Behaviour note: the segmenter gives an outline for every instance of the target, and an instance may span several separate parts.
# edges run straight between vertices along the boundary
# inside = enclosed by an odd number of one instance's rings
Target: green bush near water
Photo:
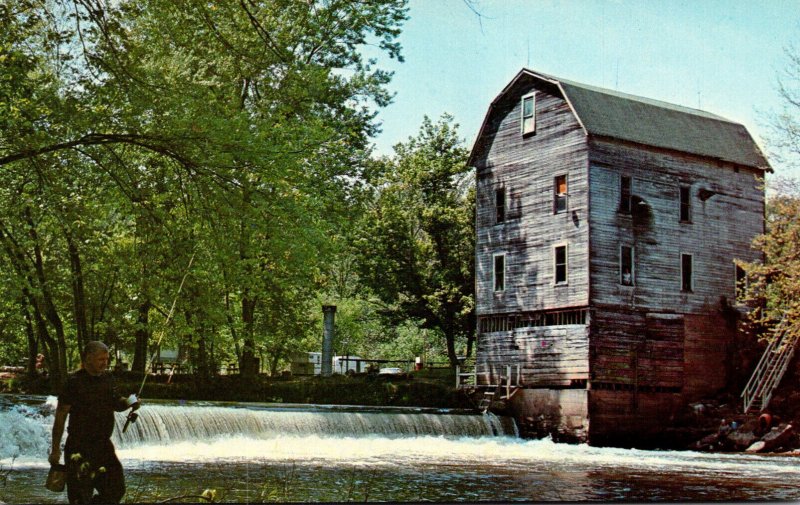
[[[469,408],[473,406],[468,399],[454,388],[455,381],[452,370],[426,370],[411,374],[406,377],[390,377],[359,375],[355,376],[336,375],[329,377],[318,376],[279,378],[261,377],[253,384],[248,384],[240,380],[238,375],[215,377],[201,382],[191,375],[176,375],[167,383],[168,376],[152,376],[146,381],[142,395],[143,400],[156,399],[254,402],[300,403],[346,405],[428,407],[443,408]],[[21,376],[0,381],[0,393],[29,394],[55,394],[44,379]],[[141,385],[141,378],[132,373],[116,374],[118,387],[122,393],[138,391]]]

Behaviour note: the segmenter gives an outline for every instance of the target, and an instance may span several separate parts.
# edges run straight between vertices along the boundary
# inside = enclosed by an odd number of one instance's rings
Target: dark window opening
[[[633,247],[627,246],[621,246],[620,251],[620,284],[628,286],[632,286],[634,283],[634,251]]]
[[[495,201],[496,219],[496,223],[503,223],[505,220],[505,188],[501,189],[497,189],[495,192]]]
[[[588,318],[588,309],[570,309],[568,310],[557,310],[488,315],[480,317],[478,323],[479,333],[486,333],[502,331],[511,331],[516,329],[549,326],[574,325],[586,325]]]
[[[690,188],[686,186],[680,186],[680,222],[691,222],[691,203]]]
[[[693,271],[692,273],[693,267],[692,255],[688,254],[682,254],[681,259],[681,290],[685,292],[693,292]]]
[[[505,272],[505,255],[496,255],[494,258],[494,291],[503,291],[505,286],[504,282]]]
[[[744,299],[748,285],[747,277],[746,272],[742,267],[737,264],[735,267],[735,285],[736,289],[735,292],[737,300]]]
[[[631,177],[626,176],[622,176],[620,182],[620,202],[619,211],[622,213],[630,214],[632,209],[631,192]]]
[[[561,284],[567,282],[567,246],[557,246],[554,251],[555,277],[555,284]]]
[[[567,210],[567,200],[568,196],[567,177],[565,174],[560,176],[556,176],[554,180],[554,213],[557,214]]]

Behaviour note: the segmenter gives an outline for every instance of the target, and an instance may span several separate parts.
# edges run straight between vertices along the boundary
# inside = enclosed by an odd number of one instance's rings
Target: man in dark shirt
[[[49,462],[54,465],[59,463],[61,452],[60,446],[66,420],[69,415],[68,437],[65,446],[65,463],[67,467],[67,490],[69,503],[119,503],[125,492],[123,471],[111,441],[114,425],[114,411],[123,411],[130,407],[135,410],[140,405],[133,394],[127,399],[117,393],[112,376],[106,372],[109,361],[109,350],[102,342],[94,341],[87,344],[82,357],[82,368],[70,376],[59,396],[53,428],[52,444]],[[96,488],[100,494],[92,496]]]

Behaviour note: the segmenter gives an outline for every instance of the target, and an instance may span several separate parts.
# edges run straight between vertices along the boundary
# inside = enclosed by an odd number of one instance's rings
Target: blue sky
[[[393,104],[379,112],[383,133],[374,141],[377,154],[391,154],[393,145],[415,135],[425,114],[434,119],[446,112],[454,116],[467,145],[471,147],[490,102],[522,67],[589,84],[713,112],[744,124],[764,149],[768,149],[764,113],[778,109],[777,73],[786,63],[784,48],[792,42],[800,46],[800,0],[721,1],[709,0],[477,0],[473,5],[483,15],[479,18],[462,0],[410,0],[409,18],[401,36],[405,63],[381,59],[382,66],[396,72],[389,88],[396,94]],[[774,166],[778,174],[798,176],[800,171]]]

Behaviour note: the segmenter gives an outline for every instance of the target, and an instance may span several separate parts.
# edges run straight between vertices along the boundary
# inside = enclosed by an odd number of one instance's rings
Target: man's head
[[[109,349],[105,344],[99,341],[91,341],[85,346],[82,358],[83,367],[90,375],[95,376],[99,375],[106,371],[109,363]]]

